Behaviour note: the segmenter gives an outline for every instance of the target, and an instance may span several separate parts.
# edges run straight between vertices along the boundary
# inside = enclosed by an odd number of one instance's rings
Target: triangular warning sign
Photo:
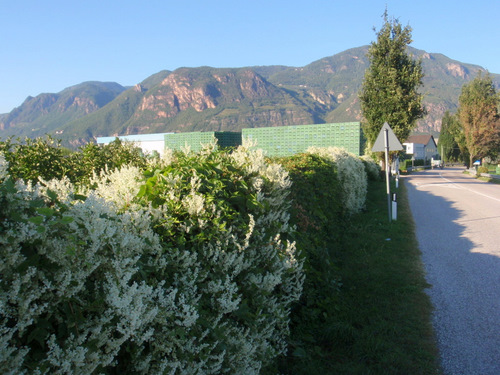
[[[398,139],[392,130],[387,122],[385,122],[381,129],[381,130],[372,148],[372,152],[385,152],[385,130],[388,129],[388,145],[389,151],[396,151],[403,150],[403,147]]]

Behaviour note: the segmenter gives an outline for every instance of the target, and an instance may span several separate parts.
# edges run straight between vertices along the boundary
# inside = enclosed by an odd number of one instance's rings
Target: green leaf
[[[48,338],[48,332],[46,328],[44,326],[37,324],[35,329],[28,335],[27,342],[30,343],[34,341],[36,341],[44,350],[45,348],[45,342]]]
[[[88,198],[84,195],[78,194],[74,194],[73,198],[76,200],[79,200],[84,201]]]
[[[138,198],[145,196],[145,195],[147,191],[147,187],[146,185],[142,185],[140,188],[138,194],[137,192],[137,197],[140,197]]]
[[[44,219],[42,216],[34,216],[36,217],[31,217],[27,220],[37,225],[41,225],[43,223]]]
[[[58,195],[57,197],[57,193],[49,189],[47,189],[47,196],[53,201],[57,201]]]
[[[20,264],[18,268],[17,267],[18,272],[23,273],[30,267],[35,267],[39,266],[40,260],[40,256],[36,253],[34,253],[27,257],[25,261]]]
[[[72,256],[76,255],[76,249],[73,245],[72,247],[67,248],[66,253],[68,255]]]
[[[17,188],[16,188],[14,180],[11,178],[9,178],[3,182],[3,186],[5,186],[7,194],[8,193],[17,193]]]
[[[69,216],[62,216],[61,218],[56,221],[59,223],[65,225],[70,223],[74,221],[74,218]]]
[[[56,210],[46,207],[41,207],[36,209],[37,213],[39,213],[39,214],[47,217],[48,218],[52,217],[55,211]]]
[[[294,350],[293,355],[295,357],[306,357],[307,353],[306,352],[303,348],[299,347],[298,347]]]
[[[41,207],[45,205],[45,202],[41,199],[34,199],[29,202],[29,206],[32,208],[37,208]]]

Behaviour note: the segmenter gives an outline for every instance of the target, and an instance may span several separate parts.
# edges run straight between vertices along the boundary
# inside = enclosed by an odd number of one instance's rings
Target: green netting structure
[[[268,156],[288,156],[306,151],[310,146],[321,147],[341,147],[358,156],[363,154],[364,140],[360,122],[348,122],[344,123],[335,123],[273,127],[245,128],[240,132],[203,132],[171,133],[165,134],[165,148],[179,150],[187,146],[194,152],[200,151],[204,145],[217,141],[218,146],[223,148],[236,147],[242,143],[242,139],[248,139],[256,142],[255,148],[264,150]]]
[[[264,150],[268,156],[289,156],[298,153],[305,152],[310,146],[323,147],[341,147],[358,156],[362,155],[364,139],[362,133],[360,122],[348,122],[344,123],[334,123],[277,127],[247,128],[242,129],[242,138],[258,142],[255,148]]]
[[[217,145],[222,148],[235,147],[241,145],[242,140],[242,136],[241,132],[188,132],[186,133],[177,133],[165,134],[165,147],[174,150],[179,150],[188,146],[191,151],[197,152],[201,150],[203,146],[217,141]]]

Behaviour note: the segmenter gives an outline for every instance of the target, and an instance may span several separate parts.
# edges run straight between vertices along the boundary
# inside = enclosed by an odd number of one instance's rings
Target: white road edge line
[[[452,184],[452,185],[456,185],[457,187],[485,197],[496,201],[500,202],[500,199],[478,192],[460,185],[460,183],[451,181],[442,175],[443,172],[439,172],[440,177],[446,181]]]

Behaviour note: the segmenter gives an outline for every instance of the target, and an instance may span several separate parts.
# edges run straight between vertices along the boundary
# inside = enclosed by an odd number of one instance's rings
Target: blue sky
[[[67,87],[86,81],[113,81],[125,85],[133,85],[164,69],[172,70],[186,66],[239,67],[257,65],[276,65],[303,66],[324,57],[333,55],[347,49],[369,44],[376,39],[374,27],[379,30],[383,23],[382,15],[387,5],[389,16],[398,18],[402,24],[412,26],[413,46],[428,52],[441,53],[453,59],[482,66],[492,73],[500,73],[500,0],[433,0],[341,0],[264,0],[163,0],[121,1],[105,0],[68,1],[52,0],[0,0],[0,113],[5,113],[22,104],[26,97],[46,92],[58,92]]]

